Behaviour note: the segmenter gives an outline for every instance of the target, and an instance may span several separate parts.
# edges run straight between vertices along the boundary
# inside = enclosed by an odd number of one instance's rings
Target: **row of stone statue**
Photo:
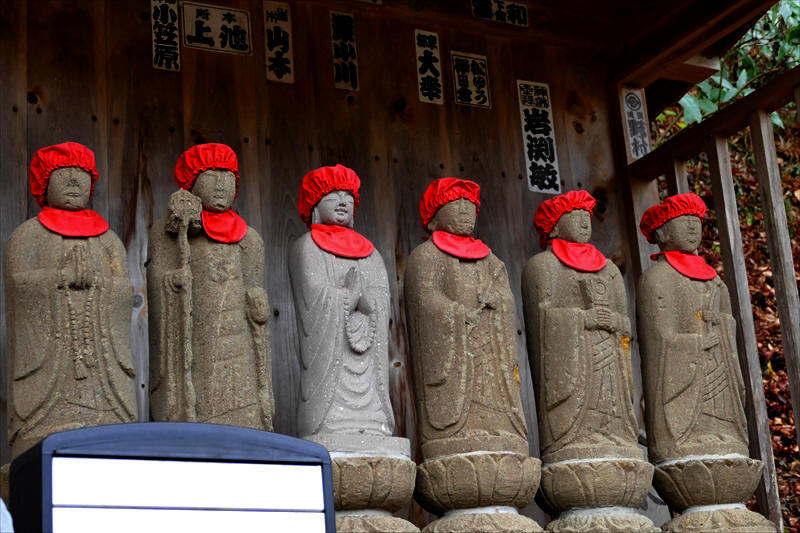
[[[353,171],[340,165],[309,171],[300,184],[298,212],[310,229],[291,246],[289,261],[301,356],[298,433],[327,447],[332,457],[339,531],[418,531],[414,525],[391,515],[414,497],[426,510],[439,515],[424,531],[541,531],[539,525],[516,511],[530,502],[540,483],[544,502],[557,517],[546,528],[551,531],[659,531],[638,511],[652,482],[677,516],[663,531],[773,531],[768,521],[743,506],[759,481],[762,464],[749,458],[741,383],[728,292],[714,271],[697,254],[705,205],[695,194],[677,194],[645,212],[640,230],[662,250],[640,280],[637,296],[637,319],[645,394],[649,463],[637,446],[638,425],[633,413],[630,356],[631,326],[621,274],[589,241],[594,200],[586,191],[574,191],[543,201],[533,217],[543,251],[530,259],[522,276],[528,349],[536,396],[542,462],[529,456],[526,425],[521,402],[514,324],[515,306],[504,264],[472,233],[480,205],[478,184],[450,177],[432,181],[419,201],[419,215],[430,238],[410,253],[403,283],[422,461],[413,463],[408,439],[393,436],[394,422],[388,391],[388,335],[390,291],[384,262],[370,241],[352,229],[361,183]],[[30,190],[43,209],[15,230],[5,247],[4,268],[9,347],[9,437],[14,457],[51,432],[92,425],[134,421],[135,407],[129,337],[132,295],[123,245],[99,214],[86,209],[97,175],[91,150],[70,142],[39,149],[29,167]],[[168,215],[152,225],[147,266],[151,419],[231,424],[271,431],[273,410],[268,333],[268,302],[262,283],[264,247],[260,236],[230,209],[240,184],[236,156],[226,145],[204,143],[182,153],[173,172],[179,189],[170,198]]]

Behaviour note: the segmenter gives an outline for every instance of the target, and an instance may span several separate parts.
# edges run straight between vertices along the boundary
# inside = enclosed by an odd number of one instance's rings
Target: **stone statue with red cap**
[[[310,229],[293,243],[289,255],[289,270],[296,312],[301,364],[298,435],[321,444],[331,452],[337,527],[341,531],[419,531],[411,523],[390,515],[410,501],[414,488],[415,463],[411,460],[409,439],[393,436],[395,421],[389,397],[389,332],[390,288],[383,259],[370,241],[352,229],[359,199],[360,180],[353,170],[339,164],[311,170],[301,181],[298,198],[298,214]]]
[[[192,146],[180,156],[173,172],[179,190],[171,195],[167,216],[154,223],[149,235],[147,271],[150,351],[150,412],[153,420],[206,422],[272,430],[273,406],[270,358],[267,327],[268,313],[267,296],[263,288],[264,246],[260,235],[230,208],[240,188],[236,154],[227,145],[211,143]]]
[[[418,203],[423,228],[431,233],[431,239],[418,246],[409,256],[404,282],[404,293],[423,463],[419,465],[415,498],[428,511],[446,516],[426,526],[426,531],[541,531],[533,520],[517,513],[535,494],[540,474],[539,461],[528,456],[527,430],[520,398],[519,372],[516,346],[515,307],[505,266],[481,240],[471,237],[480,205],[478,185],[472,181],[454,178],[441,178],[430,183]]]
[[[90,426],[136,421],[134,372],[130,349],[130,325],[133,291],[128,275],[126,249],[100,214],[87,208],[98,176],[93,152],[81,144],[66,142],[39,149],[32,158],[28,172],[30,192],[42,209],[37,216],[28,220],[15,229],[5,247],[4,268],[9,364],[8,434],[13,458],[50,433]]]
[[[591,220],[595,199],[585,190],[576,190],[542,201],[535,213],[533,223],[539,235],[539,246],[545,250],[529,259],[522,276],[522,290],[529,356],[535,388],[542,463],[542,492],[548,505],[561,513],[547,528],[554,531],[657,531],[651,521],[635,511],[646,499],[654,470],[637,446],[638,426],[633,410],[630,345],[630,321],[627,315],[627,299],[620,270],[589,242],[592,233]]]
[[[641,353],[649,459],[656,465],[654,486],[673,511],[683,513],[662,527],[666,531],[775,531],[770,522],[760,514],[749,511],[744,504],[758,485],[763,466],[760,461],[749,458],[748,437],[744,410],[745,396],[737,353],[735,320],[732,315],[728,290],[713,268],[696,254],[702,235],[701,224],[706,208],[701,198],[690,192],[669,197],[643,214],[639,227],[647,240],[658,245],[661,251],[650,258],[655,262],[640,278],[637,295],[637,326]]]

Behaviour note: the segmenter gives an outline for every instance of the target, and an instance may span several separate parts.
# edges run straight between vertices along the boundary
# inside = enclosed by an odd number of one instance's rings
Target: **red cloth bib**
[[[374,246],[369,240],[350,228],[336,225],[311,224],[311,236],[313,241],[322,249],[337,256],[352,259],[359,259],[367,257],[372,253]]]
[[[659,255],[664,255],[668,264],[681,274],[692,279],[705,281],[713,279],[717,274],[715,269],[706,263],[703,258],[693,253],[677,251],[664,251],[650,256],[651,260],[656,260]]]
[[[552,251],[561,262],[567,266],[576,270],[587,272],[596,272],[601,270],[606,264],[606,258],[592,244],[586,243],[577,243],[556,238],[551,240]]]
[[[97,212],[90,210],[84,210],[72,211],[53,208],[44,206],[37,216],[38,221],[46,228],[63,236],[70,237],[94,237],[102,234],[110,228],[108,224]]]
[[[203,209],[201,212],[201,220],[203,228],[208,237],[215,241],[223,243],[237,243],[244,237],[247,232],[247,225],[244,219],[230,209],[220,213],[213,212]]]
[[[432,232],[432,241],[437,248],[444,252],[459,258],[472,260],[481,259],[489,255],[490,251],[489,247],[479,239],[472,238],[471,236],[461,236],[438,230]]]

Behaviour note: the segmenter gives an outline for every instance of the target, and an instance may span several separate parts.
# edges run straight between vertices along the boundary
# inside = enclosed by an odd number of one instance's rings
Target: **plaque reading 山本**
[[[291,12],[289,4],[284,2],[265,1],[264,6],[266,61],[266,74],[268,80],[294,84],[294,72],[293,49],[291,22]]]
[[[520,109],[521,124],[529,190],[535,192],[557,194],[561,191],[555,138],[553,124],[549,88],[547,84],[521,80],[517,80],[517,86]]]

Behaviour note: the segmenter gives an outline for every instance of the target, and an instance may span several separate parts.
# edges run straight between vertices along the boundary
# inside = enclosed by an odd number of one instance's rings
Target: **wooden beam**
[[[633,177],[640,179],[655,179],[666,171],[674,159],[689,160],[703,150],[708,138],[712,135],[729,136],[745,128],[751,114],[759,110],[773,111],[792,101],[794,88],[800,85],[800,65],[777,77],[768,84],[712,115],[698,124],[694,124],[677,134],[666,142],[630,165],[630,172]]]
[[[735,191],[731,169],[727,137],[715,136],[710,139],[706,151],[708,156],[723,262],[726,283],[730,294],[732,310],[737,323],[737,343],[739,360],[746,391],[746,408],[750,450],[751,456],[760,459],[764,464],[761,482],[756,490],[756,495],[760,512],[772,521],[778,531],[783,531],[780,501],[777,489],[776,476],[761,376],[761,367],[758,355],[738,214]]]
[[[681,29],[670,34],[672,38],[666,43],[648,36],[661,34],[659,28],[674,28],[675,17],[664,17],[664,22],[660,25],[648,25],[641,27],[641,36],[633,40],[639,52],[632,61],[614,70],[619,73],[615,79],[621,83],[645,87],[664,75],[668,71],[711,46],[720,39],[766,12],[777,0],[707,0],[703,2],[695,2],[678,12],[679,18],[692,21],[681,25]],[[629,53],[621,56],[630,57]]]
[[[774,135],[769,113],[765,111],[757,111],[751,117],[751,133],[769,251],[770,261],[777,302],[785,361],[794,411],[800,411],[800,302],[792,256],[791,239],[789,234],[783,198],[783,192],[774,139]],[[796,424],[796,433],[800,442],[800,425]]]
[[[667,168],[666,175],[666,182],[669,195],[673,195],[687,192],[689,191],[687,173],[685,163],[684,161],[677,159],[673,159],[671,166]]]
[[[682,63],[674,67],[662,75],[662,78],[694,84],[701,82],[716,73],[720,70],[719,56],[709,57],[702,54],[698,54],[691,57]]]

